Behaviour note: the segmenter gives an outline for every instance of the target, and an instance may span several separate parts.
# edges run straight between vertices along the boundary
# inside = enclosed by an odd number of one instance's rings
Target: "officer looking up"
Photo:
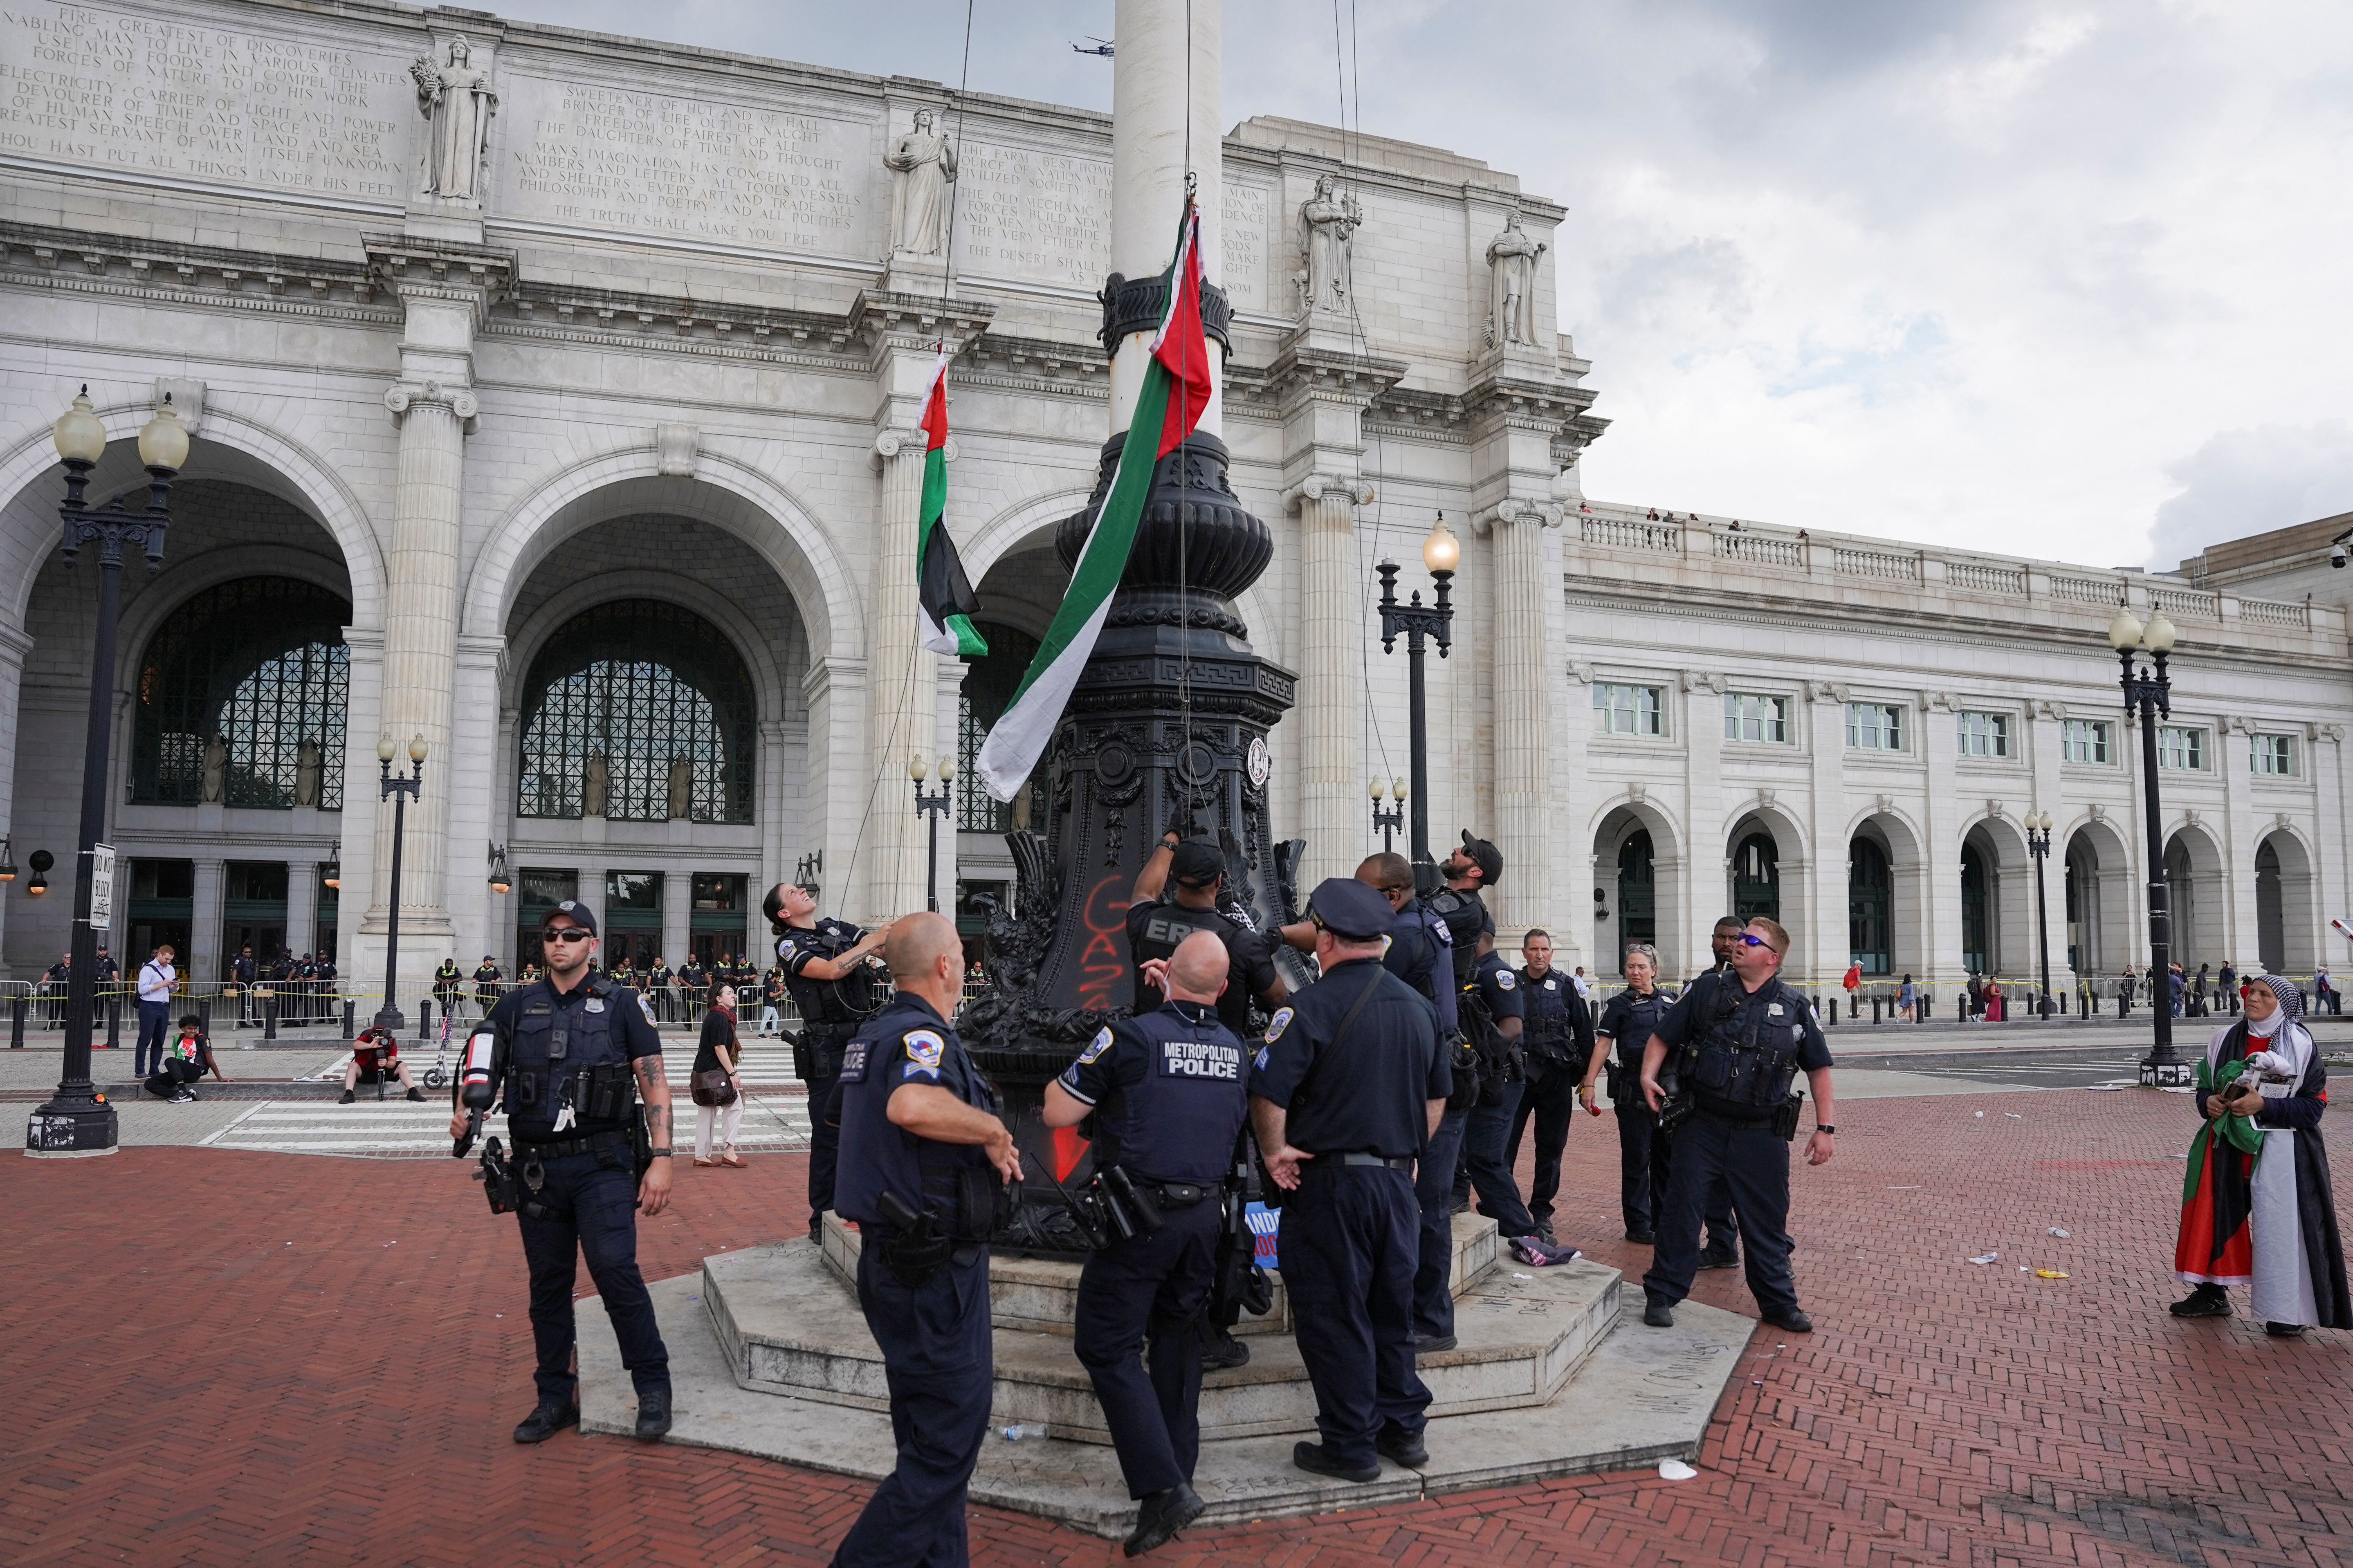
[[[1273,964],[1270,940],[1219,910],[1219,900],[1226,868],[1222,851],[1204,839],[1181,839],[1174,830],[1165,833],[1135,879],[1125,918],[1134,976],[1133,1010],[1139,1016],[1149,1014],[1166,999],[1154,978],[1183,941],[1197,931],[1216,934],[1229,955],[1229,977],[1217,1008],[1221,1020],[1239,1036],[1250,1032],[1250,1004],[1255,996],[1271,1015],[1286,1002],[1286,988]]]
[[[1736,1215],[1728,1184],[1720,1178],[1707,1193],[1704,1205],[1706,1243],[1701,1253],[1698,1267],[1704,1270],[1739,1267]],[[1733,957],[1747,922],[1742,917],[1728,915],[1715,921],[1711,937],[1713,973],[1720,979],[1731,978]],[[1672,1155],[1672,1130],[1662,1124],[1654,1128],[1652,1198],[1654,1216],[1662,1202]],[[1629,1041],[1629,1048],[1638,1060],[1642,1045]],[[1639,1099],[1639,1075],[1633,1087]]]
[[[1816,1126],[1808,1144],[1808,1163],[1825,1164],[1834,1154],[1831,1058],[1811,1009],[1802,995],[1778,977],[1789,940],[1780,924],[1759,916],[1738,937],[1728,976],[1706,976],[1694,983],[1665,1016],[1645,1047],[1640,1086],[1654,1113],[1665,1105],[1659,1074],[1671,1050],[1681,1051],[1691,1110],[1678,1129],[1651,1268],[1644,1277],[1646,1325],[1672,1327],[1673,1305],[1687,1297],[1697,1264],[1702,1200],[1719,1173],[1728,1182],[1746,1248],[1746,1279],[1765,1321],[1792,1332],[1810,1332],[1811,1320],[1799,1309],[1788,1263],[1792,1245],[1788,1233],[1789,1142],[1798,1129],[1799,1097],[1789,1092],[1792,1077],[1803,1069],[1812,1091]]]
[[[1190,1484],[1198,1448],[1198,1407],[1204,1356],[1198,1325],[1212,1286],[1224,1216],[1219,1199],[1248,1110],[1244,1047],[1218,1016],[1217,1002],[1229,984],[1228,950],[1213,931],[1197,931],[1179,944],[1165,967],[1166,1005],[1104,1027],[1046,1093],[1043,1118],[1048,1127],[1072,1127],[1092,1113],[1096,1169],[1118,1168],[1160,1216],[1161,1224],[1089,1255],[1078,1286],[1073,1349],[1090,1374],[1131,1494],[1141,1505],[1125,1554],[1135,1556],[1166,1542],[1208,1507]],[[1148,1344],[1149,1375],[1137,1352]]]
[[[1425,900],[1431,910],[1446,922],[1452,937],[1457,989],[1469,986],[1477,961],[1477,939],[1482,929],[1493,931],[1493,919],[1481,896],[1498,883],[1504,866],[1496,846],[1464,830],[1461,833],[1461,843],[1438,868],[1445,885]]]
[[[1317,886],[1309,903],[1322,978],[1273,1019],[1256,1058],[1250,1109],[1267,1173],[1281,1195],[1280,1257],[1301,1355],[1315,1394],[1320,1442],[1295,1444],[1293,1462],[1302,1469],[1362,1483],[1378,1479],[1378,1455],[1411,1468],[1429,1462],[1422,1436],[1430,1393],[1415,1371],[1412,1321],[1418,1220],[1411,1174],[1453,1084],[1432,1007],[1379,964],[1381,945],[1396,918],[1387,900],[1359,880],[1330,879]]]
[[[1583,1065],[1592,1050],[1594,1026],[1589,1008],[1573,979],[1552,969],[1553,944],[1546,931],[1534,928],[1525,935],[1522,951],[1525,964],[1517,975],[1526,1013],[1523,1043],[1526,1074],[1523,1095],[1514,1113],[1504,1160],[1505,1170],[1516,1171],[1523,1137],[1533,1117],[1535,1132],[1534,1179],[1528,1206],[1538,1234],[1548,1241],[1556,1239],[1552,1226],[1553,1205],[1558,1192],[1562,1160]]]
[[[1413,866],[1404,856],[1387,851],[1366,857],[1355,870],[1354,879],[1379,892],[1393,912],[1388,942],[1382,955],[1383,965],[1430,1002],[1437,1014],[1442,1037],[1453,1034],[1457,1027],[1456,991],[1451,983],[1451,930],[1415,896]],[[1319,930],[1311,920],[1282,926],[1279,933],[1291,946],[1306,952],[1315,952]]]
[[[1594,1086],[1605,1072],[1615,1115],[1621,1158],[1621,1211],[1627,1240],[1641,1245],[1654,1245],[1654,1225],[1666,1192],[1669,1165],[1665,1138],[1659,1132],[1658,1119],[1640,1092],[1642,1053],[1676,998],[1657,987],[1657,953],[1648,942],[1627,947],[1620,963],[1628,984],[1605,1005],[1577,1094],[1588,1110],[1595,1105]],[[1725,1226],[1715,1234],[1729,1247],[1730,1230],[1727,1199]]]
[[[546,977],[503,996],[485,1022],[506,1041],[506,1070],[501,1089],[524,1197],[517,1216],[530,1278],[530,1315],[536,1348],[537,1407],[513,1430],[517,1443],[538,1443],[579,1419],[574,1364],[575,1254],[585,1258],[638,1394],[637,1437],[657,1439],[670,1429],[671,1391],[667,1353],[636,1258],[636,1213],[657,1216],[667,1205],[672,1179],[670,1100],[650,1006],[596,971],[596,920],[586,905],[566,900],[547,912],[540,932]],[[637,1096],[643,1095],[651,1156],[639,1173],[633,1143]],[[468,1118],[453,1082],[452,1138],[466,1135]]]
[[[810,1241],[822,1244],[822,1216],[835,1203],[838,1127],[828,1116],[846,1042],[860,1023],[832,983],[851,974],[869,954],[882,947],[890,929],[888,922],[869,933],[848,922],[818,916],[815,893],[797,884],[780,883],[768,892],[762,906],[776,938],[776,951],[802,1020],[799,1047],[795,1051],[795,1074],[806,1086],[812,1131],[807,1183]],[[686,972],[701,975],[691,961]]]
[[[987,1237],[994,1231],[1006,1184],[1021,1177],[1018,1155],[994,1099],[946,1019],[960,1001],[964,954],[954,923],[939,913],[917,913],[891,921],[884,952],[896,989],[891,1004],[857,1031],[843,1051],[839,1070],[838,1213],[861,1228],[857,1281],[860,1304],[884,1360],[898,1461],[835,1552],[837,1565],[963,1564],[968,1560],[965,1496],[987,1425],[993,1374]]]

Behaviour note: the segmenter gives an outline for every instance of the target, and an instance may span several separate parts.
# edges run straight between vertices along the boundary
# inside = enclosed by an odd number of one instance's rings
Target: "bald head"
[[[1229,979],[1229,961],[1224,942],[1213,931],[1197,931],[1179,944],[1168,963],[1169,999],[1207,1004],[1216,1003],[1225,988]]]
[[[1392,852],[1382,852],[1366,857],[1356,869],[1355,879],[1381,892],[1393,908],[1400,908],[1412,896],[1415,881],[1412,865],[1404,856]]]
[[[882,946],[882,954],[897,985],[914,990],[935,977],[941,958],[954,952],[957,957],[957,973],[961,972],[961,942],[953,922],[944,914],[923,912],[896,918]]]

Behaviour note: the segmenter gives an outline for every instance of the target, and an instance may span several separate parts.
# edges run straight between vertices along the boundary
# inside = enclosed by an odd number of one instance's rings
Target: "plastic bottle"
[[[1044,1438],[1047,1435],[1047,1428],[1043,1424],[1031,1423],[1008,1426],[1001,1429],[1001,1436],[1008,1441],[1018,1441],[1034,1438]]]

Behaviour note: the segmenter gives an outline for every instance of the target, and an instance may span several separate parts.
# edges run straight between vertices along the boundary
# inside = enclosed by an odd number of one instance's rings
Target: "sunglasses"
[[[543,928],[539,934],[543,942],[569,942],[591,941],[591,933],[578,927]]]
[[[1750,947],[1762,947],[1770,948],[1771,944],[1768,940],[1751,933],[1741,932],[1736,939],[1740,944]]]

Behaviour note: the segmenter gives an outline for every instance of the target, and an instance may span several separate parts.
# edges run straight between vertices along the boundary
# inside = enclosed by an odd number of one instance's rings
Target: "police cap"
[[[567,900],[554,905],[543,919],[551,919],[559,914],[586,931],[593,937],[598,934],[597,923],[593,910],[586,904],[575,900]]]
[[[1172,854],[1170,875],[1180,884],[1196,888],[1206,887],[1219,880],[1225,873],[1224,858],[1218,847],[1204,839],[1187,839],[1177,845]]]
[[[1467,828],[1461,832],[1461,853],[1482,870],[1482,887],[1492,887],[1499,880],[1504,869],[1504,861],[1500,852],[1491,841],[1476,837]]]
[[[1388,934],[1398,917],[1381,893],[1352,878],[1330,878],[1318,885],[1310,899],[1310,917],[1345,941],[1371,941]]]

